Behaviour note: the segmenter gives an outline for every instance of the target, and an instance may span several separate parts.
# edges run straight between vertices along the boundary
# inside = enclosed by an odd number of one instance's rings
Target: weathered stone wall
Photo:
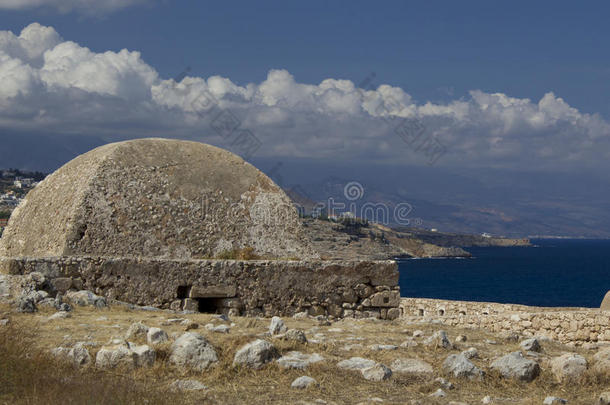
[[[230,312],[246,315],[292,315],[306,310],[311,315],[330,315],[336,317],[377,317],[385,319],[393,319],[399,316],[400,292],[398,285],[398,270],[395,261],[289,261],[181,260],[89,257],[72,257],[32,258],[0,258],[0,272],[16,275],[40,272],[49,279],[49,290],[62,292],[68,289],[86,289],[109,298],[141,305],[150,305],[161,308]]]
[[[400,306],[402,318],[412,321],[418,319],[441,323],[447,325],[468,328],[483,328],[495,332],[516,332],[524,336],[539,336],[543,335],[563,343],[570,343],[580,345],[587,342],[610,341],[610,311],[601,311],[597,309],[583,308],[560,308],[534,307],[521,305],[490,303],[411,298],[402,298]]]

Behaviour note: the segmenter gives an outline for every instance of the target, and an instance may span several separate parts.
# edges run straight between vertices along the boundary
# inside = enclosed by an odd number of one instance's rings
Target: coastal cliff
[[[483,247],[496,246],[500,247],[531,246],[530,242],[527,238],[516,239],[455,234],[435,232],[413,228],[392,228],[378,224],[357,220],[350,220],[337,222],[311,218],[302,218],[305,233],[315,251],[324,259],[384,260],[399,257],[430,258],[472,257],[463,247]]]
[[[380,260],[402,257],[430,258],[435,257],[470,257],[470,253],[458,247],[440,246],[423,241],[381,225],[358,222],[335,222],[310,218],[303,218],[303,225],[306,235],[310,240],[312,247],[322,258],[327,259]]]
[[[472,247],[490,247],[494,246],[499,247],[531,246],[531,241],[527,238],[510,238],[489,236],[448,233],[439,232],[421,229],[404,227],[397,227],[395,231],[409,237],[412,237],[425,242],[436,245],[446,247],[458,246],[463,248]]]

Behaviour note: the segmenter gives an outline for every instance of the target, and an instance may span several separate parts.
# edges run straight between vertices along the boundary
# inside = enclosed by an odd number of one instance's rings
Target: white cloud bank
[[[7,31],[0,31],[0,129],[103,136],[113,139],[149,136],[189,138],[239,150],[239,143],[234,140],[251,131],[261,143],[256,156],[332,157],[336,159],[370,159],[422,164],[428,162],[427,149],[411,142],[418,131],[423,130],[422,139],[434,139],[447,150],[438,164],[492,165],[510,167],[556,167],[564,165],[589,166],[606,165],[610,154],[610,125],[598,116],[580,112],[552,93],[545,94],[538,102],[474,90],[469,97],[444,104],[417,104],[400,88],[384,85],[359,90],[350,80],[327,79],[316,85],[299,83],[286,70],[271,70],[264,82],[239,86],[224,77],[185,77],[178,82],[162,79],[154,69],[143,61],[139,52],[128,51],[96,53],[71,41],[64,41],[54,29],[34,23],[25,28],[19,36]],[[401,138],[395,130],[402,118],[413,119]]]
[[[97,15],[109,13],[138,4],[149,2],[151,0],[0,0],[0,9],[13,10],[27,10],[36,8],[51,9],[58,11],[61,13],[75,12],[87,15]]]

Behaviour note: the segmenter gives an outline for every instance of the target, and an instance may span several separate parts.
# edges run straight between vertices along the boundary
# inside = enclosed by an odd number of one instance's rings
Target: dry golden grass
[[[168,364],[170,344],[156,346],[157,362],[153,368],[133,371],[97,371],[92,367],[82,372],[57,363],[46,355],[52,347],[69,346],[78,341],[92,341],[100,344],[90,350],[93,359],[100,347],[113,337],[122,337],[133,322],[164,328],[170,335],[183,333],[186,326],[166,321],[177,316],[164,312],[131,311],[118,306],[108,310],[76,308],[71,318],[46,321],[51,312],[43,310],[35,315],[10,313],[11,327],[0,328],[0,399],[5,403],[180,403],[239,404],[295,403],[322,399],[330,403],[353,404],[375,397],[383,399],[384,403],[401,404],[416,399],[425,404],[446,404],[451,401],[461,401],[472,404],[479,403],[484,396],[512,399],[513,403],[540,404],[548,394],[569,399],[571,404],[592,404],[596,395],[610,388],[610,377],[589,372],[579,381],[561,384],[555,381],[546,362],[552,357],[568,351],[578,352],[590,360],[595,351],[568,348],[557,343],[544,343],[541,361],[543,373],[533,383],[523,383],[505,379],[491,373],[481,382],[460,380],[446,376],[457,388],[447,391],[448,397],[434,400],[428,396],[440,387],[433,378],[414,378],[395,373],[387,382],[368,382],[357,372],[343,371],[335,366],[338,361],[355,356],[369,358],[390,366],[395,358],[419,358],[433,365],[436,377],[443,376],[441,365],[447,355],[474,346],[478,348],[480,358],[473,361],[484,370],[494,357],[518,350],[518,343],[509,343],[485,331],[456,329],[434,325],[412,325],[398,321],[343,320],[328,326],[321,326],[313,319],[285,319],[287,327],[305,330],[309,340],[320,341],[304,344],[277,339],[271,340],[281,353],[295,350],[322,355],[326,361],[312,365],[305,371],[281,369],[277,364],[269,364],[259,371],[232,367],[233,356],[240,346],[257,338],[267,330],[268,319],[236,318],[229,334],[212,333],[203,327],[206,323],[221,323],[208,314],[179,315],[201,325],[195,332],[203,334],[217,349],[219,363],[202,373],[182,372]],[[458,334],[465,334],[469,340],[453,350],[427,347],[420,343],[417,347],[401,348],[391,351],[373,351],[368,346],[375,344],[400,344],[418,328],[427,336],[442,328],[446,330],[453,341]],[[208,386],[208,390],[185,394],[168,393],[168,384],[179,378],[196,379]],[[309,375],[319,382],[321,386],[300,390],[290,389],[291,381],[302,375]],[[358,343],[362,345],[349,351],[344,350],[344,345]],[[496,345],[485,343],[486,338],[498,341]]]
[[[0,401],[5,404],[139,404],[165,404],[177,398],[156,387],[153,380],[140,378],[135,374],[125,374],[96,371],[92,368],[82,371],[77,370],[73,367],[56,361],[45,351],[34,345],[36,338],[33,332],[17,325],[12,325],[0,329]]]

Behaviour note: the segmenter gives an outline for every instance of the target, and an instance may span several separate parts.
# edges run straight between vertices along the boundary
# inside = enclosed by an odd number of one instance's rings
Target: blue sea
[[[518,247],[502,248],[496,247],[476,248],[466,248],[474,257],[470,259],[412,259],[399,261],[401,295],[405,297],[431,298],[455,300],[499,302],[539,306],[599,307],[604,296],[610,288],[610,240],[582,240],[544,239],[531,241],[536,247]]]

